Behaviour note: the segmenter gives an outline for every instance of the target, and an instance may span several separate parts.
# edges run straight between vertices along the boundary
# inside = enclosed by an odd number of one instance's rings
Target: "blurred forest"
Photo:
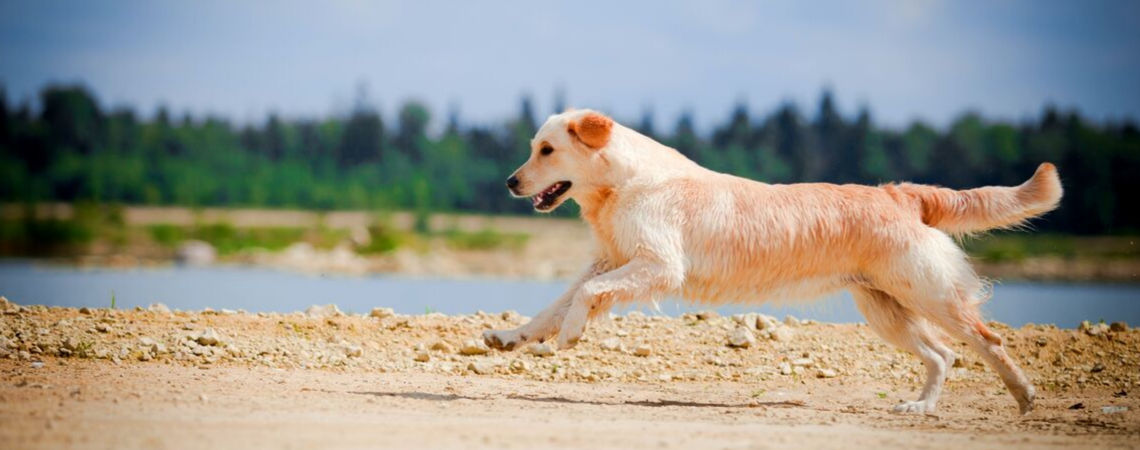
[[[403,103],[396,117],[385,117],[363,100],[345,117],[287,120],[272,114],[262,123],[238,127],[222,118],[175,115],[163,108],[148,121],[131,109],[104,109],[91,91],[82,86],[50,86],[41,91],[37,107],[12,104],[0,90],[0,203],[64,202],[85,201],[157,205],[307,208],[317,210],[360,209],[475,212],[497,214],[522,214],[530,212],[530,202],[510,198],[502,181],[527,158],[529,141],[540,122],[529,98],[522,99],[517,118],[495,126],[465,125],[453,112],[436,128],[431,110],[419,102]],[[726,121],[705,134],[697,132],[692,115],[682,115],[670,130],[655,130],[652,111],[633,121],[618,120],[675,148],[708,168],[772,183],[814,182],[878,184],[893,181],[912,181],[956,188],[1021,184],[1043,160],[1057,163],[1067,191],[1060,210],[1035,223],[1038,229],[1077,234],[1130,234],[1140,232],[1140,209],[1127,193],[1140,193],[1140,132],[1134,122],[1091,123],[1076,112],[1047,107],[1036,120],[1014,123],[990,121],[975,113],[964,114],[943,130],[918,122],[900,130],[877,127],[866,108],[853,117],[840,115],[830,92],[824,92],[815,108],[804,112],[794,104],[783,104],[767,115],[756,115],[744,106],[734,107]],[[574,215],[573,208],[562,208],[561,215]]]

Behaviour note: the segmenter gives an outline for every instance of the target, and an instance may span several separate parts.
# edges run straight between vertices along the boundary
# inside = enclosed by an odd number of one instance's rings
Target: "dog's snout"
[[[509,189],[513,189],[512,190],[518,186],[520,182],[517,176],[512,176],[507,179],[506,181],[506,185]]]

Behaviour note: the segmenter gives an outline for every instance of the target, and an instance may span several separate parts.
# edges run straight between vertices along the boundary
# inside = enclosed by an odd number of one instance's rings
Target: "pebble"
[[[373,308],[369,314],[369,318],[370,317],[381,319],[394,316],[395,314],[393,308],[376,307],[378,308]]]
[[[748,314],[737,314],[730,317],[738,324],[746,327],[752,329],[760,329],[757,323],[758,319],[758,315],[754,313]]]
[[[653,351],[651,346],[647,344],[642,344],[637,346],[634,350],[634,355],[641,357],[646,357],[651,355]]]
[[[1090,372],[1094,373],[1098,373],[1104,371],[1106,367],[1102,363],[1096,362],[1093,366],[1090,371]]]
[[[31,363],[31,368],[36,369],[40,369],[44,367],[44,363],[40,361],[36,361]]]
[[[1123,413],[1128,411],[1128,406],[1105,406],[1101,408],[1103,414],[1112,414]]]
[[[70,337],[63,341],[61,345],[65,349],[69,351],[74,352],[78,350],[81,344],[78,339],[74,338],[75,337]]]
[[[212,328],[207,328],[201,332],[195,339],[198,344],[208,346],[214,346],[218,345],[222,342],[221,338],[216,331]]]
[[[539,357],[546,357],[553,356],[555,352],[554,348],[548,343],[537,343],[529,347],[528,352],[533,355]]]
[[[509,365],[510,370],[515,373],[526,373],[532,371],[532,365],[528,362],[524,360],[513,360]]]
[[[482,355],[488,353],[490,349],[486,346],[484,342],[480,340],[467,340],[459,350],[460,354],[469,356],[476,355]]]
[[[165,314],[170,314],[171,310],[165,304],[161,303],[153,303],[148,306],[147,310],[154,313]]]
[[[771,330],[770,335],[771,339],[776,341],[783,342],[791,341],[794,336],[794,332],[790,329],[786,327],[782,327]]]
[[[623,351],[623,345],[620,339],[616,338],[610,338],[603,340],[600,344],[600,348],[607,351]]]
[[[305,314],[310,317],[321,318],[327,317],[342,316],[344,315],[335,304],[329,304],[325,305],[313,305],[306,309]]]
[[[86,307],[83,307],[79,309],[79,311],[81,314],[88,315],[92,314],[92,310],[90,308]]]
[[[363,354],[363,349],[361,346],[348,344],[342,344],[342,348],[345,355],[349,357],[361,357]]]
[[[821,369],[817,371],[816,376],[819,378],[834,378],[838,376],[837,372],[833,370],[829,369]]]
[[[720,317],[716,311],[708,310],[704,311],[700,311],[695,314],[697,320],[705,321]]]
[[[799,358],[791,361],[791,366],[802,367],[809,367],[813,365],[814,361],[809,358]]]
[[[772,330],[782,328],[781,323],[774,317],[769,316],[761,314],[757,316],[756,325],[756,330]]]
[[[1109,329],[1114,332],[1125,332],[1129,331],[1129,327],[1127,323],[1121,321],[1119,322],[1114,322],[1110,324]]]
[[[437,341],[430,347],[432,351],[437,351],[450,354],[450,353],[454,352],[454,348],[449,344],[445,341]]]
[[[728,346],[736,348],[750,348],[756,343],[756,339],[751,330],[743,327],[737,327],[728,335]]]
[[[108,324],[102,323],[100,323],[95,326],[96,331],[102,333],[109,333],[112,329]]]
[[[4,296],[0,296],[0,311],[2,311],[6,314],[15,314],[19,312],[20,306],[16,304],[11,302]]]
[[[425,350],[426,351],[421,351],[416,354],[414,360],[418,362],[428,362],[431,360],[431,356],[429,352]]]
[[[501,313],[500,318],[505,321],[510,322],[514,322],[518,321],[521,317],[519,313],[513,310],[508,310]]]
[[[1078,330],[1082,331],[1091,336],[1099,336],[1104,334],[1110,330],[1109,326],[1102,322],[1100,323],[1092,324],[1088,321],[1082,321],[1080,325],[1078,326]]]
[[[789,363],[785,362],[780,364],[779,368],[779,372],[783,375],[789,375],[793,374],[793,369],[792,367]]]
[[[476,361],[468,364],[467,369],[472,372],[482,375],[489,374],[494,372],[494,366],[489,363],[482,361]]]

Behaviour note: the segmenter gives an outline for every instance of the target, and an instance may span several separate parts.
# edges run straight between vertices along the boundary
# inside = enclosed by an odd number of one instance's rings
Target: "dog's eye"
[[[554,149],[550,146],[545,146],[541,148],[540,153],[545,156],[550,154],[553,153]]]

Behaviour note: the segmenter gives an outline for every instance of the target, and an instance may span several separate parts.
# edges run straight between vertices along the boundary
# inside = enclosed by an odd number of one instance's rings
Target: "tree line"
[[[219,117],[175,116],[165,107],[146,120],[130,108],[105,109],[85,86],[56,84],[40,91],[37,106],[12,104],[0,89],[0,202],[83,201],[196,206],[285,207],[317,209],[410,209],[418,211],[466,211],[499,214],[526,214],[530,203],[508,197],[502,182],[528,156],[529,142],[539,125],[531,100],[523,97],[516,117],[498,125],[466,125],[453,113],[444,118],[442,131],[431,132],[435,119],[424,103],[403,103],[395,117],[387,117],[361,99],[349,114],[323,118],[286,119],[272,113],[264,122],[239,126]],[[1140,131],[1132,120],[1093,123],[1076,112],[1046,107],[1038,118],[1017,123],[988,120],[975,113],[964,113],[943,130],[918,121],[902,129],[879,128],[866,108],[849,118],[838,112],[831,92],[824,91],[816,108],[806,113],[790,102],[767,114],[756,115],[742,104],[733,108],[727,120],[703,134],[697,131],[692,114],[682,114],[670,130],[655,130],[652,111],[628,124],[712,169],[772,183],[823,182],[875,184],[902,180],[957,188],[1021,184],[1043,160],[1058,165],[1067,191],[1061,209],[1035,224],[1041,230],[1085,234],[1140,233],[1140,211],[1128,193],[1140,193]]]

